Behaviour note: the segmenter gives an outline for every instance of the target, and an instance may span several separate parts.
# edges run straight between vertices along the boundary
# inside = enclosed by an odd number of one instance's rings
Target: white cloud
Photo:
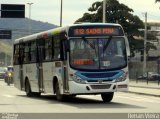
[[[148,13],[148,21],[156,21],[160,20],[160,8],[159,10],[160,4],[157,3],[156,5],[155,0],[144,0],[146,1],[140,0],[133,0],[135,1],[131,0],[118,0],[121,2],[125,4],[134,10],[134,14],[139,16],[143,21],[144,19],[144,17],[143,13],[146,12]]]
[[[10,4],[26,4],[26,17],[28,17],[28,14],[29,8],[27,4],[29,2],[35,3],[32,6],[32,15],[31,15],[33,19],[38,20],[49,22],[54,24],[59,25],[60,11],[60,0],[1,0],[1,4],[5,3]],[[88,8],[91,7],[92,4],[97,1],[103,1],[101,0],[63,0],[63,25],[71,24],[76,20],[81,17],[82,17],[83,14],[88,11]],[[125,4],[131,8],[135,11],[134,14],[139,16],[142,20],[145,17],[141,14],[144,12],[148,12],[148,20],[151,21],[158,21],[160,18],[160,9],[159,11],[160,4],[155,4],[155,0],[119,0],[119,2]]]

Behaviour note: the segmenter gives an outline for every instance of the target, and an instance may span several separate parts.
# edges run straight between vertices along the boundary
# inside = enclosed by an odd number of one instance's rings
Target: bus
[[[128,75],[128,56],[130,56],[129,44],[127,38],[124,33],[122,26],[118,24],[104,23],[83,23],[81,24],[75,24],[65,27],[61,27],[42,32],[24,37],[15,40],[14,45],[13,57],[14,67],[14,83],[15,87],[23,91],[25,91],[27,96],[39,95],[42,93],[47,94],[51,94],[56,95],[57,100],[62,101],[68,96],[85,95],[94,94],[92,95],[100,94],[103,102],[110,102],[113,98],[114,92],[121,91],[127,91],[128,89],[129,76]]]

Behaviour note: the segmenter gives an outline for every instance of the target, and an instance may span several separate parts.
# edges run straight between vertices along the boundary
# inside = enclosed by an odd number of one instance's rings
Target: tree
[[[123,4],[121,4],[116,0],[107,0],[106,5],[106,21],[110,23],[117,23],[117,22],[123,26],[125,32],[129,35],[131,35],[139,33],[138,29],[143,27],[144,26],[142,21],[140,20],[138,16],[135,16],[131,13],[133,13],[133,9],[130,8]],[[91,7],[88,9],[89,13],[84,13],[83,17],[78,19],[76,22],[102,22],[102,20],[103,2],[94,2]]]
[[[0,59],[4,59],[5,55],[5,53],[1,52],[0,55]]]
[[[155,0],[156,4],[158,2],[160,2],[160,0]]]
[[[115,0],[107,0],[106,3],[106,21],[109,23],[117,23],[121,24],[124,29],[124,30],[127,34],[129,41],[131,49],[131,53],[133,57],[136,51],[140,51],[142,52],[144,42],[142,38],[141,42],[140,40],[134,40],[136,39],[132,36],[143,36],[143,34],[137,29],[142,29],[144,28],[144,24],[137,15],[133,15],[133,9],[132,9],[127,6],[123,4],[120,4],[119,1]],[[101,2],[97,1],[99,2],[94,2],[90,8],[89,7],[88,12],[84,13],[84,15],[75,22],[102,22],[103,8],[103,2]],[[153,45],[148,45],[151,46]]]

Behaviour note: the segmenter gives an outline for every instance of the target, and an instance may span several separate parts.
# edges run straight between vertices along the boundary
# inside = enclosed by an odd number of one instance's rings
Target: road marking
[[[5,97],[12,98],[16,96],[9,95],[5,94],[7,95],[1,95]]]

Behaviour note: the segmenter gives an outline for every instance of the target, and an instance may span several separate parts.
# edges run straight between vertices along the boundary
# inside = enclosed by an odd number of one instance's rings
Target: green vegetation
[[[8,43],[3,42],[2,41],[0,42],[0,66],[4,66],[5,65],[5,60],[7,60],[7,64],[10,65],[11,62],[10,61],[11,61],[12,48],[11,45]],[[7,58],[7,59],[6,59]]]
[[[160,2],[160,0],[155,0],[155,2]]]
[[[3,52],[10,56],[12,52],[12,48],[10,44],[2,42],[0,42],[0,52]],[[1,55],[0,57],[1,59]]]

